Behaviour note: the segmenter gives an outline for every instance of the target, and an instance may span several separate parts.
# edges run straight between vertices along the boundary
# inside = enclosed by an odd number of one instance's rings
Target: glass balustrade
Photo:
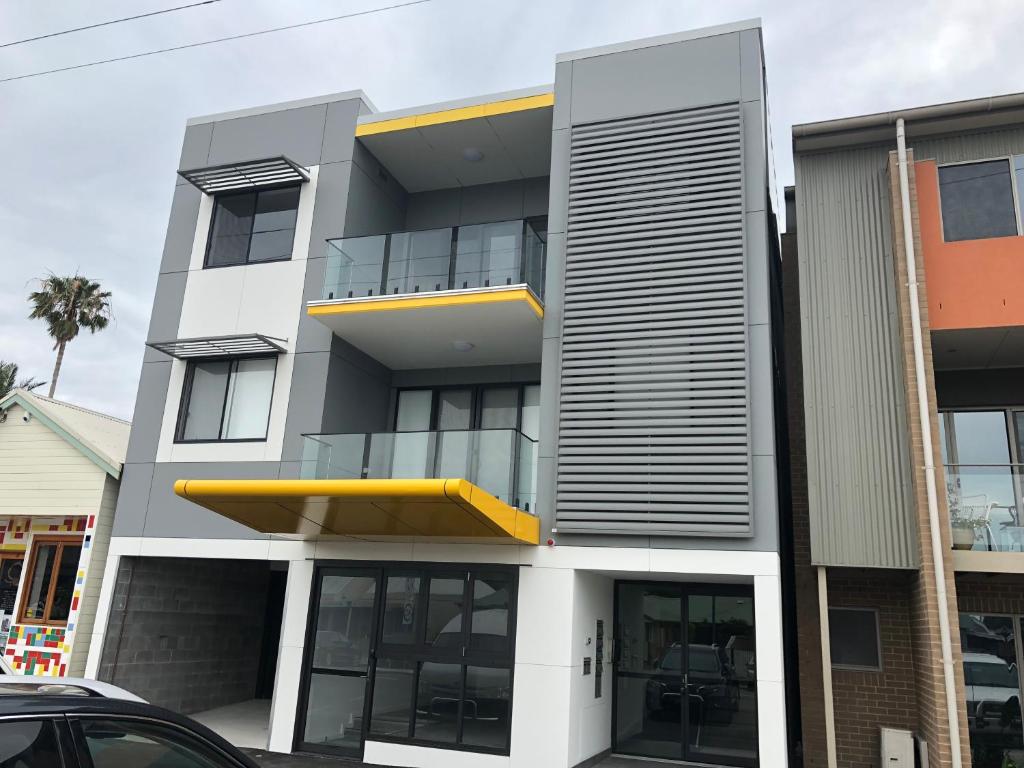
[[[485,429],[373,433],[323,434],[305,436],[301,476],[308,479],[398,479],[459,478],[467,480],[508,504],[528,512],[535,511],[537,450],[537,442],[514,429]]]
[[[323,298],[328,300],[508,286],[527,284],[539,298],[543,291],[546,243],[546,222],[543,218],[490,223],[362,237],[329,240]]]
[[[1024,551],[1024,524],[1021,519],[1022,482],[1022,464],[946,464],[945,469],[947,496],[954,548],[990,551]]]

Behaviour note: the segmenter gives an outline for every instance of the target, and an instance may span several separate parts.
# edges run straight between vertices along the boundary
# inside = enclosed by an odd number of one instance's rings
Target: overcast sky
[[[553,82],[556,53],[754,17],[763,18],[776,169],[780,184],[792,183],[789,131],[792,124],[1022,90],[1019,31],[1024,27],[1024,4],[1013,0],[906,2],[863,0],[857,3],[703,0],[432,0],[427,4],[255,38],[36,78],[0,84],[0,359],[19,362],[22,374],[49,379],[54,355],[42,321],[29,321],[26,298],[35,277],[79,271],[113,292],[114,324],[101,334],[81,337],[68,346],[57,397],[130,418],[185,122],[187,117],[353,89],[363,89],[381,111]],[[214,4],[101,29],[0,49],[0,78],[388,5],[395,0],[304,0],[285,3],[268,0],[221,0]],[[184,3],[188,0],[4,0],[0,6],[0,43]],[[701,72],[681,72],[680,77],[701,77]]]

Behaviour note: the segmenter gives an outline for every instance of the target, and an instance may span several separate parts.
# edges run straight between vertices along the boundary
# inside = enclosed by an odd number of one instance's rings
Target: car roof
[[[1006,661],[997,655],[989,653],[969,652],[962,653],[964,662],[985,663],[990,664],[1007,665]]]
[[[97,695],[67,695],[56,693],[12,693],[0,695],[0,720],[29,717],[100,717],[142,718],[165,722],[199,735],[247,768],[259,768],[257,764],[220,736],[196,721],[166,709],[140,701],[110,698]]]

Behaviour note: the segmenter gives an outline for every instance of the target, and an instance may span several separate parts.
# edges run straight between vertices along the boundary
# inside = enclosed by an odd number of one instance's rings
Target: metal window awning
[[[227,336],[181,339],[159,342],[148,342],[146,346],[179,359],[222,357],[231,357],[282,353],[286,352],[285,340],[258,334],[244,334]]]
[[[303,183],[309,181],[309,173],[306,169],[284,156],[178,171],[179,175],[205,193],[210,194],[292,183]]]
[[[346,479],[250,480],[178,479],[173,487],[176,495],[259,532],[305,538],[336,536],[373,541],[418,540],[537,545],[539,541],[539,518],[505,503],[464,479]]]

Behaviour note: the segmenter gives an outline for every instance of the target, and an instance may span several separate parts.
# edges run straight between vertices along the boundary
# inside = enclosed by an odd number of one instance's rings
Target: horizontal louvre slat
[[[572,127],[559,399],[556,519],[562,532],[736,536],[750,533],[750,464],[741,133],[738,104],[729,104]]]

